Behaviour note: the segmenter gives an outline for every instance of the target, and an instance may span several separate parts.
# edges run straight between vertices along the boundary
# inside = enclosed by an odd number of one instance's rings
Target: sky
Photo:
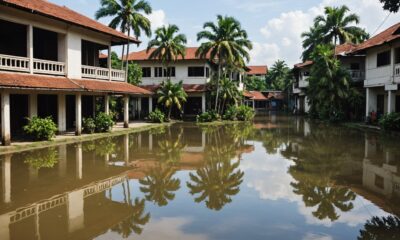
[[[202,28],[204,22],[215,21],[217,14],[232,16],[238,19],[249,35],[249,39],[253,42],[253,49],[250,53],[251,57],[250,65],[265,65],[272,66],[275,61],[284,60],[290,66],[299,62],[302,51],[302,44],[301,33],[308,30],[316,16],[322,14],[325,6],[334,6],[347,5],[351,11],[359,15],[361,20],[360,26],[364,28],[372,35],[378,33],[400,21],[400,13],[392,14],[383,10],[379,0],[259,0],[148,0],[153,9],[153,13],[149,16],[153,30],[165,24],[176,24],[188,39],[188,46],[198,46],[196,35]],[[100,0],[48,0],[57,4],[66,6],[89,17],[94,18],[94,14],[100,7]],[[149,38],[141,37],[142,44],[134,51],[145,49]],[[99,21],[107,25],[111,18],[104,18]]]

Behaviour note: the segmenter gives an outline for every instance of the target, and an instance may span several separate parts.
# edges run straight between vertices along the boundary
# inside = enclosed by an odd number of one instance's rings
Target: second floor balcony
[[[359,70],[348,70],[353,82],[361,82],[365,80],[365,71]]]

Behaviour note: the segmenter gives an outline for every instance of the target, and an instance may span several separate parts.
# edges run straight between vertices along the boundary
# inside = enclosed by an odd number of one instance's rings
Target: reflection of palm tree
[[[374,217],[370,220],[364,225],[364,229],[360,230],[360,234],[357,240],[378,240],[383,239],[387,240],[392,239],[399,239],[400,233],[400,218],[395,216],[390,216],[386,217],[378,218],[380,217]]]
[[[112,231],[119,233],[123,238],[127,238],[128,237],[134,232],[134,233],[139,235],[141,234],[143,230],[143,226],[147,224],[149,222],[150,218],[150,213],[144,213],[145,209],[145,199],[139,200],[137,197],[134,202],[134,205],[131,207],[132,213],[129,217],[121,221],[119,224],[112,228]]]
[[[179,163],[179,162],[181,158],[181,153],[182,151],[186,146],[181,139],[182,139],[182,136],[183,132],[181,131],[176,139],[177,140],[167,139],[163,140],[158,143],[159,149],[160,147],[159,153],[163,160],[168,164],[174,165],[175,164]]]
[[[190,174],[190,178],[192,182],[188,182],[187,185],[190,189],[191,195],[199,194],[201,195],[195,198],[195,202],[199,203],[205,200],[207,208],[214,210],[220,210],[228,203],[232,202],[231,196],[235,195],[241,191],[239,187],[243,180],[244,173],[240,170],[234,171],[238,168],[240,161],[233,164],[229,161],[210,161],[205,167],[196,171],[196,175],[191,173]]]
[[[151,170],[144,179],[139,180],[139,183],[143,186],[139,189],[144,193],[145,193],[145,197],[147,201],[151,201],[155,203],[159,206],[167,206],[168,202],[175,198],[175,193],[180,187],[180,180],[176,178],[172,178],[176,171],[170,167],[166,167],[160,165],[160,166]]]

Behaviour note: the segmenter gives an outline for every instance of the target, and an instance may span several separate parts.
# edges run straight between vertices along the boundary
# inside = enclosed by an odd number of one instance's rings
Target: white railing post
[[[34,69],[33,56],[33,27],[32,25],[28,25],[28,32],[27,37],[28,35],[27,44],[27,49],[29,61],[29,68],[30,74],[33,74]]]
[[[107,60],[108,64],[109,76],[109,81],[113,80],[112,79],[112,69],[111,54],[111,45],[109,45],[108,48],[108,56]]]

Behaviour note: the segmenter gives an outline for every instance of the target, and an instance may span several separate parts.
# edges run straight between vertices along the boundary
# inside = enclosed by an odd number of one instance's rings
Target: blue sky
[[[308,29],[314,17],[322,13],[324,6],[345,4],[361,17],[361,26],[367,29],[372,34],[387,16],[388,12],[383,11],[379,0],[305,0],[301,1],[295,0],[167,0],[148,0],[153,8],[153,13],[150,17],[154,27],[158,27],[164,24],[175,24],[179,26],[182,32],[187,35],[190,46],[197,46],[196,33],[200,31],[204,22],[214,20],[217,14],[228,15],[236,17],[247,31],[254,44],[254,48],[251,52],[251,64],[266,64],[271,65],[278,59],[283,59],[290,65],[298,62],[301,54],[301,41],[300,34]],[[66,6],[85,15],[93,18],[96,10],[100,7],[99,0],[49,0],[57,4]],[[400,13],[390,15],[378,32],[400,21]],[[140,49],[146,48],[147,39],[143,38],[143,43]],[[108,24],[109,19],[102,19],[101,22]]]

